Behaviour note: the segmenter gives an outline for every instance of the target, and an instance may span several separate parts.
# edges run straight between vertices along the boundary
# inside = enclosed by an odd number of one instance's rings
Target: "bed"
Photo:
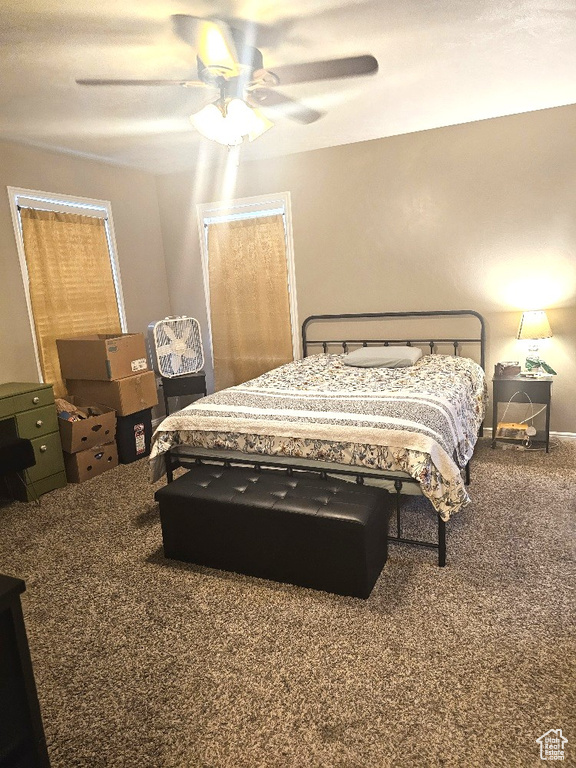
[[[321,471],[360,482],[383,485],[396,492],[396,535],[389,540],[437,548],[440,566],[446,562],[445,522],[470,503],[466,485],[469,480],[469,466],[486,408],[485,335],[483,317],[471,310],[429,312],[402,312],[309,316],[302,325],[303,357],[243,384],[217,392],[165,418],[154,434],[151,455],[151,479],[157,481],[166,471],[170,481],[174,467],[191,462],[214,461]],[[425,495],[438,515],[438,540],[434,542],[409,539],[402,537],[400,495],[415,492]],[[390,368],[351,361],[358,356],[377,358],[380,352],[411,349],[409,364]],[[382,338],[382,323],[407,323],[406,335]],[[421,330],[448,321],[453,334],[427,336]],[[363,323],[368,323],[370,334],[356,335]],[[461,353],[473,349],[477,361]],[[414,321],[419,323],[418,333],[412,332]],[[467,332],[472,321],[474,332]]]

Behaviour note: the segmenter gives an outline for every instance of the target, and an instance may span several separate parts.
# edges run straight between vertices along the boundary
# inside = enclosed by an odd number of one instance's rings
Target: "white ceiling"
[[[206,90],[177,87],[80,87],[75,78],[196,78],[195,52],[173,34],[170,15],[180,13],[225,19],[237,27],[250,20],[257,35],[255,45],[261,49],[267,66],[372,53],[379,61],[379,73],[369,77],[287,86],[282,92],[326,114],[315,123],[305,126],[280,117],[273,128],[241,151],[245,158],[270,157],[562,105],[576,103],[576,0],[285,0],[121,0],[21,0],[3,3],[0,12],[0,137],[82,155],[158,173],[195,168],[199,156],[216,159],[228,150],[198,136],[187,117],[206,102]]]

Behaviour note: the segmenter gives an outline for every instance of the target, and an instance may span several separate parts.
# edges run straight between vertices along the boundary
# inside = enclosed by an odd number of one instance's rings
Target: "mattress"
[[[223,390],[200,400],[166,418],[155,431],[150,459],[152,480],[160,479],[164,470],[163,454],[170,449],[200,449],[204,455],[270,457],[283,462],[325,463],[333,467],[371,473],[400,473],[417,481],[420,489],[445,521],[470,502],[460,471],[471,458],[486,406],[486,380],[482,368],[469,358],[440,355],[425,355],[412,366],[401,368],[357,368],[344,364],[344,355],[321,354],[294,361],[243,384]]]

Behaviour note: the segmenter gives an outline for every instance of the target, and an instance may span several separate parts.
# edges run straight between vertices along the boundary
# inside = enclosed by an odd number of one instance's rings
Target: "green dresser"
[[[67,484],[60,439],[58,420],[52,386],[46,384],[11,382],[0,385],[0,434],[7,436],[15,436],[31,439],[37,464],[20,475],[22,482],[15,478],[8,478],[10,490],[15,498],[26,501],[34,500],[40,495]]]

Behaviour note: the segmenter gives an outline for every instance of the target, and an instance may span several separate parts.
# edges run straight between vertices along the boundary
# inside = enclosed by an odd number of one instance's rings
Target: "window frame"
[[[112,214],[111,203],[108,201],[26,189],[8,186],[7,188],[15,237],[29,320],[39,381],[44,382],[41,366],[29,288],[29,276],[25,253],[21,219],[18,209],[26,208],[92,216],[105,220],[105,229],[117,304],[122,332],[126,333],[127,329],[122,286]]]
[[[211,354],[213,359],[210,301],[209,270],[208,263],[208,224],[250,218],[258,218],[268,215],[282,215],[284,224],[289,300],[293,356],[295,360],[301,358],[300,337],[298,315],[291,206],[290,192],[269,194],[196,205],[199,233],[208,332]]]

